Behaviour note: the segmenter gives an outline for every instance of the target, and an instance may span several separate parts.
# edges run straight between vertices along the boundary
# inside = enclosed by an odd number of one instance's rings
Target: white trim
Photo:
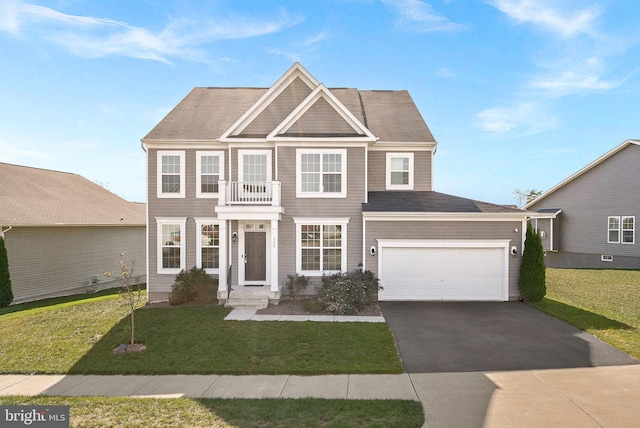
[[[201,162],[202,157],[209,156],[218,157],[218,180],[225,180],[224,169],[224,151],[200,151],[196,151],[196,198],[216,198],[219,196],[219,192],[206,192],[204,194],[201,190],[202,179]]]
[[[156,262],[157,268],[157,274],[178,274],[186,265],[186,225],[187,217],[156,217],[156,242],[157,258]],[[162,261],[163,263],[163,231],[162,229],[164,225],[179,225],[180,241],[179,245],[180,253],[180,268],[163,268]]]
[[[415,173],[414,164],[414,153],[410,152],[386,152],[386,190],[414,190],[414,177]],[[400,171],[391,171],[391,162],[393,158],[408,159],[408,184],[392,184],[391,179],[391,173]]]
[[[296,198],[347,198],[347,149],[315,149],[298,148],[296,151]],[[341,192],[324,192],[322,185],[322,177],[324,172],[322,170],[322,159],[325,154],[341,154],[341,169],[340,173],[341,177]],[[301,156],[304,154],[316,154],[320,155],[321,161],[320,171],[318,173],[320,176],[320,190],[317,192],[302,192],[302,185]]]
[[[202,268],[202,246],[200,234],[201,229],[203,225],[207,225],[218,226],[218,246],[213,248],[218,248],[218,268],[206,268],[205,272],[209,274],[219,274],[220,270],[220,254],[222,246],[221,244],[220,227],[220,221],[215,218],[201,218],[197,217],[194,218],[196,225],[196,234],[195,238],[196,244],[196,267]]]
[[[157,153],[156,163],[157,171],[157,198],[185,198],[186,187],[185,154],[185,150],[177,151],[159,150]],[[179,164],[180,170],[179,174],[180,182],[180,191],[175,193],[164,193],[162,187],[162,179],[163,175],[162,166],[162,158],[165,156],[179,156]],[[177,175],[176,173],[171,175]]]
[[[370,130],[363,125],[321,82],[303,102],[298,105],[267,137],[268,141],[279,140],[287,140],[301,137],[287,137],[281,134],[285,133],[321,98],[325,99],[330,105],[354,131],[361,135],[350,137],[340,137],[341,140],[354,141],[377,141],[377,138],[372,134]],[[312,141],[316,138],[305,138]]]
[[[444,239],[377,239],[378,255],[378,277],[383,278],[383,271],[384,267],[382,257],[384,248],[499,248],[503,250],[503,262],[502,283],[503,287],[502,292],[502,300],[506,302],[509,298],[509,268],[510,264],[509,255],[509,246],[511,241],[506,239],[486,240]]]
[[[293,219],[296,226],[296,273],[301,275],[310,276],[321,276],[327,274],[337,273],[339,271],[322,271],[322,246],[320,250],[320,270],[316,271],[302,270],[302,260],[301,256],[302,252],[301,241],[302,234],[301,225],[316,225],[320,226],[331,225],[337,225],[342,227],[341,232],[341,268],[340,272],[347,272],[347,229],[350,218],[308,218],[298,217]],[[322,243],[323,238],[319,239]]]

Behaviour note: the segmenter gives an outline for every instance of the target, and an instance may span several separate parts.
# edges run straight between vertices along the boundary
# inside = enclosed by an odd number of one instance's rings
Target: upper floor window
[[[224,153],[220,151],[196,151],[197,166],[196,185],[196,197],[201,198],[210,198],[217,197],[219,190],[218,181],[224,178]]]
[[[186,255],[185,242],[184,238],[186,225],[186,218],[156,218],[157,228],[157,274],[176,274],[186,267]]]
[[[614,243],[633,244],[635,241],[635,216],[608,216],[608,243]]]
[[[185,155],[184,151],[157,151],[157,196],[160,198],[185,198]]]
[[[296,191],[297,197],[346,197],[346,161],[347,153],[346,149],[297,149],[297,170]]]
[[[413,153],[387,153],[386,158],[386,189],[391,190],[413,190],[414,186],[414,157]]]

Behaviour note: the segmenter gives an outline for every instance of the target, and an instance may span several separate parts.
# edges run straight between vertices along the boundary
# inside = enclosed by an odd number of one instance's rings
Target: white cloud
[[[598,90],[609,90],[617,87],[624,83],[625,79],[615,80],[606,80],[601,77],[605,71],[605,66],[601,59],[594,57],[590,57],[573,66],[562,70],[550,72],[533,78],[528,85],[537,89],[543,89],[556,96],[565,95],[578,92]]]
[[[594,8],[589,8],[568,12],[564,12],[548,5],[549,1],[539,0],[493,0],[489,3],[519,24],[524,23],[531,23],[548,29],[563,36],[568,37],[580,34],[595,34],[594,24],[596,19],[599,15],[599,11]]]
[[[428,32],[451,31],[460,31],[467,28],[465,25],[452,22],[446,17],[438,14],[429,4],[419,0],[382,0],[382,2],[394,8],[401,15],[396,25],[401,29],[407,31]]]
[[[85,57],[102,57],[114,55],[168,62],[175,58],[182,58],[207,63],[206,53],[199,46],[225,39],[245,39],[275,33],[297,24],[303,20],[299,17],[290,17],[283,11],[273,19],[265,20],[238,18],[226,21],[209,19],[195,20],[184,19],[171,21],[166,27],[159,31],[154,31],[111,19],[66,14],[47,7],[24,3],[14,0],[0,0],[0,30],[18,36],[32,35],[60,46],[74,55]]]
[[[497,134],[521,135],[534,135],[557,127],[559,123],[558,119],[552,115],[552,113],[545,110],[546,107],[534,102],[522,102],[522,103],[510,106],[502,107],[496,107],[483,110],[476,115],[479,127],[484,131]]]

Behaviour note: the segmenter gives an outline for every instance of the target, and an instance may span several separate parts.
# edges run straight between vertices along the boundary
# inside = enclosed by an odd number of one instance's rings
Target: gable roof
[[[631,145],[636,145],[640,146],[640,140],[629,139],[625,141],[575,173],[542,194],[532,201],[526,204],[523,208],[528,209],[541,201],[545,198],[564,186],[596,167],[606,160],[610,158],[625,148]]]
[[[307,72],[300,64],[295,63],[271,88],[195,88],[142,139],[143,143],[181,141],[231,141],[244,139],[263,141],[284,140],[298,138],[348,138],[371,142],[380,141],[396,143],[423,143],[435,146],[436,141],[407,91],[363,91],[353,88],[327,88]]]
[[[368,193],[368,202],[362,204],[363,212],[384,212],[427,213],[524,213],[526,212],[510,206],[498,205],[450,195],[433,191],[373,191]]]
[[[0,163],[0,226],[18,226],[91,225],[95,226],[110,225],[146,225],[146,204],[129,202],[79,175],[70,173],[22,166],[4,163]]]

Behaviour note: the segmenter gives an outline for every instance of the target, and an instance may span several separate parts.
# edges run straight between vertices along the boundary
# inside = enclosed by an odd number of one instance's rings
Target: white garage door
[[[438,246],[432,243],[424,242],[425,246],[413,246],[406,241],[402,243],[394,243],[402,246],[379,246],[379,273],[381,284],[384,288],[379,294],[379,300],[433,300],[456,301],[503,301],[508,299],[507,246],[498,247],[466,246]]]

